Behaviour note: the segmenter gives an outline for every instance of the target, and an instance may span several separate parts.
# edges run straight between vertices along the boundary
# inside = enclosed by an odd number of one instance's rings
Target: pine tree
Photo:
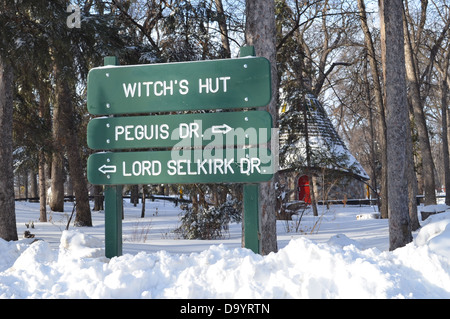
[[[17,128],[31,134],[17,134],[16,146],[23,149],[29,157],[34,159],[34,165],[39,164],[40,196],[41,207],[40,220],[46,222],[45,199],[46,192],[44,166],[50,155],[58,153],[67,158],[70,173],[75,189],[77,204],[77,214],[76,225],[91,225],[91,220],[84,163],[88,154],[86,145],[81,129],[86,127],[84,122],[86,110],[82,100],[75,89],[78,84],[86,84],[87,71],[94,65],[99,65],[103,56],[120,53],[125,47],[118,33],[122,29],[114,24],[116,17],[112,14],[97,14],[93,13],[107,10],[101,2],[86,2],[80,13],[80,29],[71,27],[67,23],[69,1],[39,1],[23,0],[7,6],[8,10],[0,10],[0,39],[4,45],[0,46],[0,50],[14,62],[13,67],[16,72],[16,87],[20,88],[16,93],[18,114],[27,114],[31,120],[18,123]],[[61,128],[51,137],[50,114],[59,115],[53,118],[53,123]]]
[[[18,240],[17,233],[15,214],[14,181],[12,158],[12,132],[13,110],[13,71],[12,67],[7,60],[0,55],[0,142],[0,238],[7,240]]]

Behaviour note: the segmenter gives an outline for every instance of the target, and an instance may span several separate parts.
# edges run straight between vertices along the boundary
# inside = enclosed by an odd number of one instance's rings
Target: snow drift
[[[224,245],[215,245],[199,253],[183,254],[172,254],[162,250],[155,253],[140,252],[134,255],[128,254],[110,259],[104,258],[103,241],[78,231],[63,231],[58,249],[51,249],[47,242],[26,240],[15,242],[7,242],[0,239],[0,297],[5,298],[450,298],[450,212],[431,216],[417,235],[414,242],[393,252],[381,251],[376,248],[363,249],[357,242],[342,234],[332,236],[327,243],[316,243],[306,238],[293,239],[277,253],[261,256],[242,248],[227,249]]]

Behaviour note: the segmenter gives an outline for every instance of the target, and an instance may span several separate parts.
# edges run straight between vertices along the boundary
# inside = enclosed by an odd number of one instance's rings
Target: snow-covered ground
[[[277,221],[279,252],[261,256],[240,247],[241,224],[232,224],[224,239],[206,241],[181,239],[173,231],[179,224],[180,209],[167,201],[146,202],[146,218],[140,219],[141,205],[134,207],[125,201],[125,218],[123,222],[123,256],[108,259],[104,257],[104,212],[92,212],[94,227],[76,228],[71,224],[68,231],[64,230],[73,205],[67,202],[64,213],[49,213],[47,223],[38,223],[39,207],[37,203],[16,202],[17,229],[21,236],[27,229],[41,240],[31,243],[32,239],[23,239],[16,242],[7,242],[0,239],[0,298],[450,298],[450,212],[433,215],[423,222],[420,231],[414,233],[414,242],[392,252],[388,252],[388,220],[370,218],[377,208],[366,206],[331,206],[329,210],[319,207],[320,218],[305,214],[296,232],[296,222]],[[32,221],[35,228],[25,228]]]

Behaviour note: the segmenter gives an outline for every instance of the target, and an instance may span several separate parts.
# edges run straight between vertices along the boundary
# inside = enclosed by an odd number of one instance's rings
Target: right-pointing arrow
[[[232,130],[232,128],[226,124],[221,125],[213,126],[212,127],[212,133],[220,133],[225,134]]]
[[[104,174],[111,173],[115,173],[116,171],[116,166],[114,165],[107,165],[105,164],[101,166],[98,170]]]

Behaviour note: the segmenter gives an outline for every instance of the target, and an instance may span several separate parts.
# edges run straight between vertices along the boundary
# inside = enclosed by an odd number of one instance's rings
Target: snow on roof
[[[297,168],[306,166],[306,143],[305,132],[306,126],[308,133],[308,138],[310,149],[310,167],[315,168],[325,168],[350,173],[362,179],[366,180],[370,179],[368,175],[362,166],[350,152],[343,141],[338,134],[327,115],[323,107],[314,95],[308,93],[305,97],[307,113],[307,125],[304,122],[304,108],[294,111],[282,115],[280,135],[280,155],[282,159],[280,162],[281,169]]]

